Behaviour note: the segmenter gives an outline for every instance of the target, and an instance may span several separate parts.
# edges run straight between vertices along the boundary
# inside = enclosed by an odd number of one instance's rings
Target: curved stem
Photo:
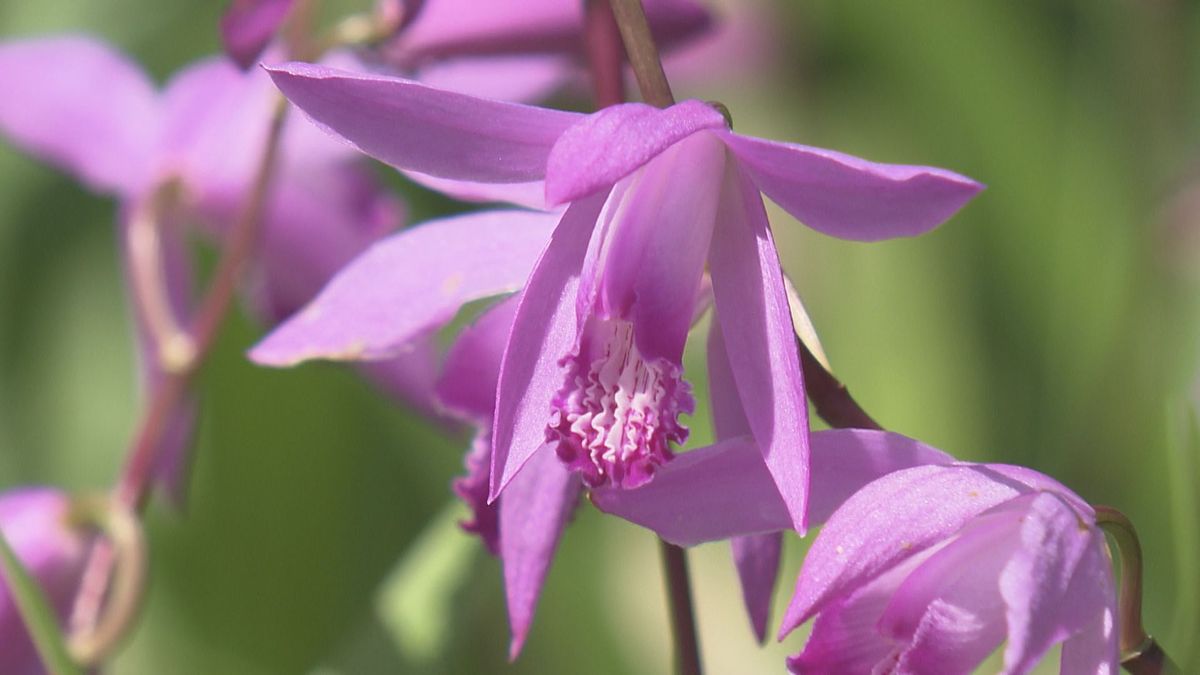
[[[149,407],[143,415],[112,498],[117,506],[135,513],[143,509],[158,459],[158,450],[171,417],[180,404],[193,377],[206,358],[231,305],[238,282],[251,255],[256,241],[274,172],[287,109],[286,101],[280,97],[275,108],[252,187],[224,244],[222,253],[208,290],[191,324],[189,335],[193,348],[187,358],[166,374],[151,395]],[[114,565],[119,560],[112,547],[102,540],[95,547],[84,571],[71,616],[72,633],[84,635],[95,634],[108,591]]]
[[[1122,666],[1133,675],[1158,675],[1162,673],[1180,672],[1153,638],[1147,634],[1142,623],[1142,552],[1136,531],[1131,521],[1120,511],[1112,507],[1095,505],[1096,523],[1113,537],[1121,563],[1120,595],[1118,605],[1119,642]]]
[[[676,674],[681,675],[699,675],[702,671],[695,617],[690,588],[689,575],[685,550],[660,539],[660,551],[663,563],[664,575],[667,581],[667,591],[675,649]]]
[[[182,367],[192,358],[194,347],[191,337],[178,322],[171,302],[164,258],[162,229],[166,226],[164,221],[178,197],[178,185],[169,180],[153,192],[150,197],[136,204],[130,216],[126,239],[126,252],[129,268],[129,277],[138,321],[142,322],[150,339],[159,367],[168,372],[173,372]]]
[[[87,632],[77,632],[70,635],[68,646],[73,658],[82,665],[93,666],[100,664],[118,643],[137,615],[143,597],[147,565],[146,543],[140,521],[131,510],[108,498],[89,498],[73,503],[72,516],[80,524],[99,528],[104,536],[104,544],[111,553],[115,572],[111,591],[103,613]]]

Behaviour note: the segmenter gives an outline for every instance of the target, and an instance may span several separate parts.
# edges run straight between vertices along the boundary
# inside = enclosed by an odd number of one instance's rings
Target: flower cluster
[[[598,509],[646,527],[676,546],[729,539],[751,625],[760,641],[767,635],[784,533],[821,527],[805,559],[779,638],[813,619],[811,638],[786,665],[795,673],[968,673],[999,648],[1007,673],[1025,673],[1061,642],[1063,673],[1113,673],[1117,666],[1117,623],[1112,566],[1094,507],[1064,486],[1033,470],[998,464],[969,464],[898,433],[864,429],[810,430],[804,356],[813,332],[780,263],[764,197],[812,230],[843,240],[867,242],[920,235],[947,221],[983,188],[971,178],[934,167],[876,163],[839,152],[736,133],[725,107],[693,99],[662,107],[626,102],[585,114],[528,104],[578,81],[587,2],[537,0],[513,7],[459,0],[382,1],[369,17],[371,49],[315,51],[290,33],[291,0],[235,0],[220,24],[227,54],[184,68],[159,92],[134,63],[94,39],[76,36],[0,43],[0,129],[15,144],[117,200],[147,398],[156,400],[179,373],[165,338],[192,330],[199,281],[189,262],[188,227],[228,250],[236,247],[245,219],[261,220],[260,237],[239,284],[251,310],[273,330],[248,353],[261,365],[290,366],[312,359],[353,361],[392,395],[432,417],[468,425],[475,432],[454,490],[471,511],[463,527],[501,559],[514,659],[524,646],[557,545],[585,494]],[[18,491],[0,498],[0,527],[63,614],[76,591],[91,541],[65,526],[66,497],[52,491]],[[183,395],[161,418],[143,464],[178,495],[184,485],[194,401]],[[405,206],[376,180],[362,154],[381,160],[417,184],[465,202],[492,206],[404,227]],[[646,38],[671,49],[714,30],[713,16],[690,0],[646,1]],[[14,608],[0,587],[0,669],[25,672],[37,667]],[[684,452],[697,375],[708,380],[716,443]],[[706,373],[684,370],[688,339],[705,341]],[[480,300],[488,303],[441,349],[438,336]],[[303,113],[280,120],[281,94]],[[352,35],[358,23],[346,22],[333,35]]]

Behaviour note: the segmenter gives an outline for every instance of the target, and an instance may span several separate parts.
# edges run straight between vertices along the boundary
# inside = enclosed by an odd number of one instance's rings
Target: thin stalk
[[[625,50],[636,77],[643,98],[647,103],[659,107],[669,107],[675,103],[671,89],[662,66],[658,51],[645,15],[641,0],[609,0],[625,46]]]
[[[1133,524],[1123,513],[1112,507],[1095,505],[1096,523],[1113,537],[1121,564],[1120,594],[1118,604],[1119,643],[1122,667],[1134,675],[1157,675],[1180,672],[1153,637],[1147,634],[1142,623],[1142,553],[1139,540]]]
[[[691,594],[688,567],[685,550],[660,539],[660,551],[663,563],[664,575],[667,581],[667,591],[675,649],[676,674],[681,675],[700,675],[702,671],[695,617]]]
[[[192,347],[189,356],[168,372],[151,394],[149,406],[143,416],[113,494],[114,505],[138,513],[144,508],[157,460],[157,451],[171,417],[180,404],[194,376],[204,362],[227,315],[237,286],[254,248],[275,169],[287,107],[283,99],[279,98],[271,122],[251,189],[226,240],[210,285],[190,326],[189,335]],[[73,634],[96,636],[114,567],[119,562],[110,543],[102,538],[95,546],[86,566],[72,612],[71,625]],[[120,634],[102,635],[108,641],[116,641]],[[97,644],[93,649],[104,650],[107,644]]]

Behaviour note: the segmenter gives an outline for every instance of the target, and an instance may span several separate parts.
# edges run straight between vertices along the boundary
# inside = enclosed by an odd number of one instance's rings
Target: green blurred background
[[[1200,631],[1199,447],[1191,418],[1200,352],[1195,320],[1200,231],[1200,6],[1171,0],[915,0],[744,0],[725,4],[727,14],[752,10],[762,27],[753,40],[756,71],[704,77],[681,71],[676,93],[726,102],[742,132],[830,147],[882,161],[940,165],[977,177],[990,188],[947,225],[922,238],[866,246],[823,238],[771,209],[783,259],[806,301],[837,373],[884,426],[941,446],[962,458],[1027,464],[1060,478],[1090,501],[1118,506],[1138,524],[1147,558],[1146,625],[1180,661],[1194,660]],[[348,370],[322,364],[278,372],[254,367],[241,356],[262,329],[239,314],[202,377],[203,411],[191,501],[182,513],[158,502],[150,512],[154,582],[143,621],[112,670],[118,673],[662,673],[668,669],[669,646],[655,541],[649,534],[582,506],[556,561],[525,654],[515,666],[504,666],[507,636],[498,565],[456,528],[447,484],[460,469],[465,437],[451,438],[384,399]],[[32,482],[101,490],[114,476],[137,414],[131,339],[116,253],[113,205],[0,142],[0,489]],[[217,48],[215,25],[223,3],[170,0],[8,0],[0,4],[0,39],[64,31],[91,31],[134,55],[156,79]],[[704,655],[711,673],[778,672],[803,637],[759,648],[743,615],[727,547],[709,544],[692,555]],[[801,558],[802,543],[789,541],[775,614],[788,597]],[[412,212],[430,216],[442,204],[417,200]],[[696,419],[694,443],[707,441],[707,419]],[[694,344],[689,372],[702,373]]]

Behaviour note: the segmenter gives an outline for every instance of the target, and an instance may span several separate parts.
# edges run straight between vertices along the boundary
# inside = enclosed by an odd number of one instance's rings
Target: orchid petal
[[[67,36],[0,43],[0,129],[12,142],[57,167],[76,176],[93,190],[130,197],[149,181],[150,162],[159,126],[159,100],[152,84],[136,64],[104,44],[86,37]]]
[[[875,667],[895,652],[898,645],[881,635],[876,627],[893,593],[914,569],[937,550],[937,545],[912,557],[882,574],[847,597],[830,603],[816,618],[811,634],[802,653],[788,659],[789,670],[793,673],[828,673],[832,675],[855,675],[878,672]]]
[[[493,414],[501,362],[519,303],[519,296],[513,295],[487,310],[479,319],[460,333],[447,353],[436,391],[439,401],[447,408],[472,420],[490,421]]]
[[[462,304],[473,300],[516,290],[522,286],[552,229],[555,215],[520,211],[498,211],[467,214],[433,221],[397,233],[368,249],[333,279],[304,310],[280,326],[250,352],[252,360],[265,365],[284,366],[315,358],[350,360],[378,359],[393,356],[411,338],[452,318]]]
[[[579,272],[591,234],[605,200],[605,193],[573,203],[563,216],[543,254],[536,264],[523,291],[502,363],[496,401],[496,420],[493,430],[492,483],[489,497],[492,501],[545,441],[551,401],[563,384],[563,371],[559,361],[574,349],[579,328],[576,312],[576,298],[580,283]]]
[[[724,148],[712,138],[699,136],[677,143],[647,164],[627,191],[614,230],[608,234],[600,292],[605,314],[631,317],[638,349],[645,358],[680,363],[693,316],[714,225],[717,198],[725,157]],[[690,186],[688,190],[674,189],[681,184]]]
[[[731,538],[732,550],[742,588],[743,598],[756,638],[761,642],[765,640],[774,588],[778,575],[780,548],[782,538],[779,532]],[[713,317],[707,347],[709,370],[709,384],[713,422],[718,440],[751,435],[750,427],[738,398],[731,368],[729,364],[719,320]],[[768,478],[764,486],[766,494],[778,495],[764,467],[758,474]],[[750,450],[742,454],[745,458],[757,461],[759,457],[757,452]],[[786,509],[780,501],[781,511],[786,515]],[[707,499],[702,499],[697,503],[704,503]]]
[[[598,508],[653,530],[670,543],[686,546],[733,537],[791,529],[791,519],[752,438],[744,435],[678,455],[660,469],[652,482],[635,490],[600,489],[592,492],[592,501]],[[936,449],[892,432],[846,429],[813,432],[811,437],[813,484],[810,499],[810,518],[814,526],[834,517],[837,509],[858,491],[882,476],[923,464],[947,464],[954,459]]]
[[[753,631],[758,641],[763,642],[766,638],[773,593],[777,579],[781,553],[782,532],[733,538],[731,542],[733,555],[743,594],[743,600],[749,614]]]
[[[611,106],[580,120],[562,133],[549,154],[546,167],[546,197],[549,204],[559,204],[574,200],[610,186],[632,173],[668,148],[694,133],[707,129],[725,129],[726,122],[722,114],[706,103],[691,99],[662,110],[639,102]]]
[[[717,439],[723,440],[741,436],[751,436],[752,430],[736,388],[736,384],[728,355],[720,319],[715,313],[711,322],[706,349],[713,423]]]
[[[524,471],[513,479],[500,503],[500,546],[512,639],[509,659],[515,659],[524,644],[548,570],[561,535],[577,504],[581,488],[580,480],[560,462],[551,448],[547,447],[545,451],[535,454]]]
[[[927,672],[934,669],[957,673],[969,673],[1005,639],[1003,603],[997,583],[1000,573],[1009,556],[1018,544],[1017,537],[1026,497],[1009,501],[996,511],[973,520],[943,548],[923,563],[898,587],[879,622],[879,632],[902,643],[909,643],[900,656],[900,672]]]
[[[295,0],[233,0],[219,21],[222,40],[226,53],[243,69],[249,68],[264,50],[286,18]]]
[[[846,595],[884,570],[952,534],[971,518],[996,505],[1031,490],[1025,484],[999,480],[987,468],[970,465],[916,467],[891,473],[867,485],[849,498],[834,512],[810,548],[780,633],[785,635],[820,611],[826,604]]]
[[[406,79],[357,73],[300,63],[291,63],[267,69],[281,91],[320,125],[366,153],[396,167],[459,180],[511,183],[541,179],[545,175],[547,158],[557,138],[582,115],[488,100],[438,90]]]
[[[545,201],[543,180],[518,183],[493,183],[451,180],[407,170],[401,172],[408,178],[419,185],[457,200],[478,203],[506,203],[537,210],[547,210]]]
[[[984,187],[973,180],[949,171],[930,167],[880,164],[830,150],[760,139],[723,131],[722,138],[753,178],[758,187],[774,201],[809,227],[838,238],[868,241],[921,234],[947,220]]]
[[[1055,493],[1040,493],[1031,499],[1020,530],[1021,545],[1000,575],[1000,591],[1007,606],[1008,639],[1004,657],[1006,673],[1027,673],[1054,644],[1080,632],[1112,603],[1111,586],[1103,581],[1112,574],[1104,550],[1104,537],[1095,527],[1083,521],[1078,513]]]
[[[1116,675],[1119,670],[1118,642],[1116,632],[1116,595],[1110,567],[1095,582],[1095,590],[1106,598],[1105,607],[1080,632],[1063,643],[1061,654],[1060,675]],[[1110,565],[1108,557],[1103,550],[1097,552],[1103,565]],[[1084,561],[1090,566],[1091,561]]]
[[[809,461],[807,404],[789,308],[778,259],[762,202],[749,180],[732,161],[727,163],[710,255],[714,297],[739,395],[764,459],[789,510],[795,529],[803,534],[806,526],[806,505],[809,489]]]

